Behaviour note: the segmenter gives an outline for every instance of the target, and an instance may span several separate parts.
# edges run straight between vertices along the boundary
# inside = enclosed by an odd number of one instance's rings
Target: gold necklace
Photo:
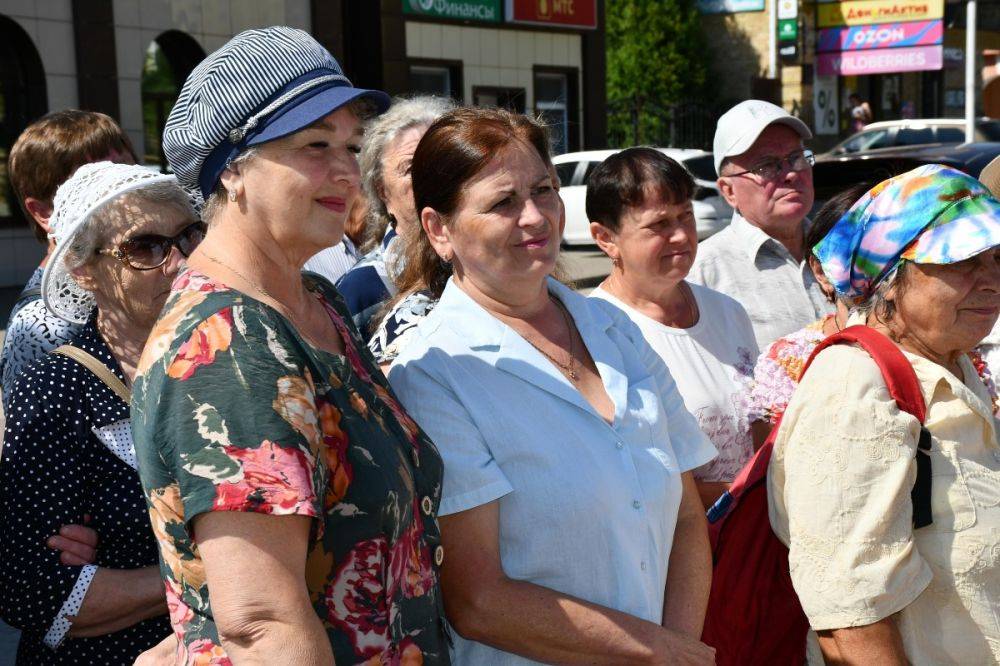
[[[261,284],[251,279],[229,264],[203,251],[201,254],[211,261],[229,271],[238,277],[272,301],[275,307],[280,310],[291,320],[295,320],[296,318],[289,308],[275,297]]]
[[[569,363],[565,364],[559,361],[545,351],[527,336],[522,336],[527,342],[559,368],[574,382],[579,381],[580,377],[575,368],[575,363],[574,342],[570,317],[565,307],[558,298],[554,298],[550,293],[549,297],[556,305],[563,317],[569,339]]]

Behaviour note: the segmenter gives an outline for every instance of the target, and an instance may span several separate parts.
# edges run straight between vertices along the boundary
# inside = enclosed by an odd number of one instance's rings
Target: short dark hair
[[[872,188],[873,184],[863,182],[854,185],[838,193],[829,199],[813,217],[810,225],[805,234],[804,240],[805,246],[805,259],[813,255],[813,248],[822,241],[839,219],[868,191]]]
[[[21,134],[11,149],[8,161],[10,183],[20,205],[38,240],[47,243],[46,233],[36,222],[23,203],[29,197],[51,203],[58,187],[83,164],[104,158],[112,152],[127,154],[138,164],[136,155],[128,136],[112,118],[102,113],[90,111],[68,109],[47,114],[27,127]]]
[[[695,192],[694,179],[684,166],[656,149],[648,147],[635,147],[626,149],[609,157],[594,169],[588,179],[585,208],[589,220],[601,224],[613,232],[617,232],[620,228],[621,216],[625,208],[642,205],[649,190],[658,191],[663,198],[674,204],[690,200]]]

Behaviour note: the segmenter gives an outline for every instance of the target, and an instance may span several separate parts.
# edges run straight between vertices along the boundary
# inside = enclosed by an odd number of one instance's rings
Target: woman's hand
[[[687,666],[702,666],[708,664],[715,664],[715,649],[697,640],[677,631],[668,630],[657,648],[658,659],[657,664]]]
[[[448,554],[444,561],[441,582],[448,619],[460,636],[545,663],[625,665],[714,664],[714,650],[681,633],[625,613],[585,601],[532,583],[508,578],[503,571],[499,553],[499,505],[494,501],[478,507],[440,518],[443,544]]]
[[[174,666],[177,647],[177,640],[175,634],[170,634],[154,647],[140,654],[135,661],[133,666]]]
[[[63,565],[72,566],[82,566],[95,563],[96,557],[96,549],[98,545],[98,535],[94,530],[85,526],[91,519],[89,515],[84,515],[83,525],[66,525],[60,528],[58,534],[52,536],[46,541],[46,545],[53,550],[60,551],[60,561]]]

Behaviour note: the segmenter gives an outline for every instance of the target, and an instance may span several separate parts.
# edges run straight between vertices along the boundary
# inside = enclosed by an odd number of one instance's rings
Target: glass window
[[[525,90],[520,88],[485,87],[475,86],[473,90],[474,106],[504,108],[519,113],[525,113]]]
[[[556,164],[555,167],[561,186],[564,187],[572,185],[572,181],[579,163],[577,162],[564,162],[566,163]]]
[[[450,68],[445,66],[411,65],[409,80],[411,92],[439,95],[449,97],[453,96],[453,88],[452,77]]]
[[[908,128],[900,128],[897,133],[895,143],[900,146],[925,144],[934,143],[934,133],[933,129],[929,127],[917,128]]]
[[[964,128],[949,126],[944,126],[936,128],[936,141],[943,143],[961,143],[965,141],[965,132]]]
[[[150,42],[147,48],[142,72],[141,91],[143,122],[143,160],[145,164],[157,166],[165,173],[169,167],[162,151],[161,138],[166,121],[184,82],[192,70],[206,56],[199,45],[191,36],[179,31],[171,30],[163,33]]]
[[[23,216],[10,185],[7,170],[7,159],[11,148],[20,134],[28,124],[43,115],[47,109],[46,80],[40,57],[29,35],[14,21],[0,14],[0,226],[20,226],[24,224]]]
[[[885,129],[877,129],[860,133],[842,145],[843,152],[854,153],[872,149],[887,147],[889,144],[889,130]]]
[[[977,133],[982,135],[982,140],[994,142],[1000,141],[1000,122],[996,121],[981,122],[977,128],[978,132]]]
[[[549,127],[552,139],[554,152],[559,155],[569,151],[569,102],[567,74],[557,73],[536,72],[534,79],[536,113],[541,116]]]
[[[694,177],[698,179],[715,182],[718,178],[714,164],[714,158],[712,154],[708,154],[701,156],[685,160],[683,164]]]

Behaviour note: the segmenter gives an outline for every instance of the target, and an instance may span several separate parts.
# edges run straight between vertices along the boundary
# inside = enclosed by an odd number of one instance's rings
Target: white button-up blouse
[[[616,410],[610,426],[546,358],[513,330],[478,305],[453,283],[449,283],[437,308],[420,323],[413,338],[390,369],[389,380],[407,410],[437,445],[446,464],[440,515],[453,514],[499,500],[501,559],[505,574],[657,623],[661,622],[668,565],[682,490],[680,474],[710,461],[717,453],[686,409],[667,367],[624,313],[606,302],[583,297],[551,279],[548,288],[568,309],[592,357]],[[525,664],[529,661],[456,636],[453,658],[458,664]]]

